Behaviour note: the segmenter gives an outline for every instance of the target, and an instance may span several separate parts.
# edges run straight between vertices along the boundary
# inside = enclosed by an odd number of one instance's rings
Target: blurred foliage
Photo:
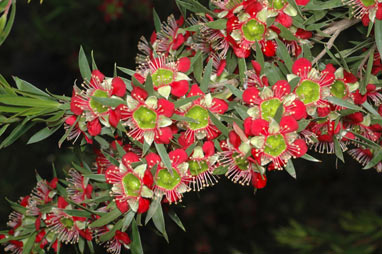
[[[358,213],[344,212],[339,218],[338,224],[328,224],[323,221],[318,225],[303,224],[293,220],[290,221],[289,226],[280,228],[274,231],[277,241],[296,250],[300,254],[311,253],[311,254],[318,253],[326,254],[337,253],[351,254],[360,253],[368,254],[375,253],[379,253],[382,249],[381,239],[382,235],[382,218],[376,213],[372,211],[363,211]]]

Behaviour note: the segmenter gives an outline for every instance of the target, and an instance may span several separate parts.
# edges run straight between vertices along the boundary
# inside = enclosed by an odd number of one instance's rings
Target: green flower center
[[[173,82],[173,79],[174,75],[173,71],[166,69],[158,68],[152,75],[152,80],[155,87],[158,87],[163,85],[167,85]]]
[[[261,115],[264,120],[270,120],[270,118],[274,118],[275,114],[276,114],[277,110],[281,104],[281,102],[279,99],[275,98],[273,99],[272,99],[262,102],[260,106],[261,110]]]
[[[238,153],[234,153],[233,156],[234,161],[236,165],[240,170],[244,171],[248,169],[249,165],[249,164],[246,158],[245,158]]]
[[[365,7],[369,7],[374,5],[376,2],[375,0],[361,0],[361,2]]]
[[[258,41],[262,39],[263,39],[263,35],[265,31],[265,26],[259,22],[253,19],[252,19],[242,26],[242,30],[245,38],[250,41]]]
[[[330,91],[332,95],[338,98],[342,98],[341,99],[346,96],[346,85],[341,81],[337,80],[331,87]]]
[[[268,136],[267,140],[266,140],[264,152],[269,155],[276,157],[283,153],[286,150],[287,146],[284,138],[281,134],[278,134],[274,135]]]
[[[131,173],[127,173],[122,179],[122,182],[125,193],[129,196],[133,196],[135,197],[139,196],[139,191],[141,187],[141,182],[138,177]]]
[[[163,188],[168,190],[172,190],[180,183],[181,179],[181,178],[177,172],[177,171],[173,169],[172,176],[171,174],[167,169],[163,169],[159,171],[156,177],[156,185]]]
[[[208,126],[208,122],[209,118],[208,111],[202,107],[197,105],[194,105],[185,115],[185,116],[193,119],[198,122],[191,122],[189,123],[190,129],[194,130],[204,128]]]
[[[94,112],[101,113],[103,113],[107,111],[108,109],[108,107],[96,101],[92,98],[90,100],[90,106]],[[104,98],[108,98],[109,97],[107,92],[99,89],[96,89],[92,96]]]
[[[60,221],[65,228],[70,230],[74,225],[74,221],[73,220],[69,218],[64,217],[60,219]]]
[[[296,93],[299,98],[304,104],[309,104],[318,101],[320,98],[320,88],[319,84],[309,80],[305,80],[297,87],[296,92]]]
[[[133,117],[136,122],[141,129],[153,129],[155,128],[157,119],[157,115],[154,111],[143,106],[141,106],[133,113]]]
[[[196,176],[202,173],[203,173],[208,170],[208,164],[204,161],[200,161],[192,160],[190,161],[189,162],[189,169],[192,176]]]
[[[268,0],[269,4],[272,6],[274,7],[272,8],[279,10],[281,9],[286,5],[287,1],[285,0]]]

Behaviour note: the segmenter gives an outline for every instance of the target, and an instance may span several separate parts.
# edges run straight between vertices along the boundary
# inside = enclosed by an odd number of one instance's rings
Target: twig
[[[335,23],[331,26],[323,31],[325,34],[332,35],[324,49],[319,53],[312,63],[313,64],[317,63],[326,53],[326,50],[330,50],[334,44],[334,42],[341,32],[352,26],[357,23],[361,21],[357,19],[350,20],[348,19],[345,19]]]

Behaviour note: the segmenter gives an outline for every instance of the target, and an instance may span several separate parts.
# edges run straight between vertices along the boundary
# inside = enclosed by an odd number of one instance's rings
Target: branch
[[[319,53],[312,63],[313,64],[317,63],[326,53],[326,50],[330,50],[334,44],[334,42],[341,32],[356,24],[361,21],[359,19],[355,19],[349,20],[350,19],[345,19],[335,23],[322,32],[328,35],[332,35],[324,49]]]

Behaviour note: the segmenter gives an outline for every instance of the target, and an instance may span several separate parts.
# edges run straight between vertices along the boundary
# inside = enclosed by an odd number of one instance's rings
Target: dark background
[[[322,155],[309,152],[324,162],[316,163],[300,160],[296,161],[297,180],[292,179],[285,171],[268,173],[268,186],[254,195],[252,188],[236,185],[222,177],[218,185],[198,193],[187,194],[181,206],[176,209],[188,232],[183,232],[171,221],[166,218],[170,244],[154,233],[152,225],[141,230],[141,238],[145,253],[294,253],[294,251],[278,243],[272,233],[293,219],[320,229],[334,228],[340,234],[347,234],[338,229],[338,220],[342,213],[350,211],[356,213],[364,210],[379,214],[382,206],[382,176],[373,170],[363,171],[361,166],[346,156],[346,166],[339,162],[337,169],[335,156]],[[10,82],[13,74],[43,89],[47,89],[53,93],[70,95],[73,84],[80,76],[77,66],[77,53],[81,44],[87,53],[94,49],[97,64],[100,70],[107,75],[112,76],[114,63],[131,69],[135,69],[136,46],[140,36],[150,37],[153,27],[151,7],[155,6],[162,21],[175,10],[175,4],[171,1],[130,0],[125,2],[122,17],[107,23],[98,7],[102,1],[94,0],[45,0],[41,6],[37,0],[28,5],[25,0],[17,2],[17,13],[14,27],[8,39],[0,48],[0,71]],[[0,151],[0,228],[4,229],[10,209],[4,197],[15,201],[21,196],[27,195],[34,186],[36,170],[42,177],[51,178],[53,161],[59,171],[69,167],[74,154],[67,146],[60,150],[56,144],[62,132],[42,142],[32,145],[25,145],[28,139],[37,129],[29,132],[26,136],[10,147]]]

